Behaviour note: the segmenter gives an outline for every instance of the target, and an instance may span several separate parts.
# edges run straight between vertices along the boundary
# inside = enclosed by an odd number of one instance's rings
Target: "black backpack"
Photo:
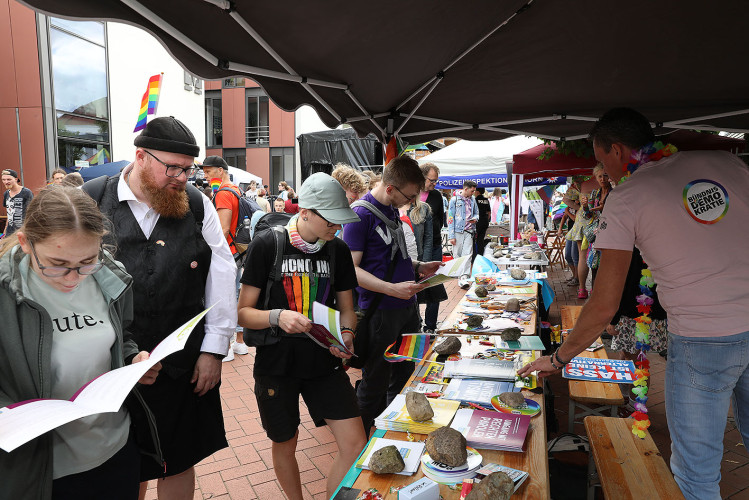
[[[271,229],[275,226],[285,226],[293,215],[282,212],[270,212],[260,217],[256,223],[254,233],[256,235],[265,230]]]
[[[243,256],[250,241],[250,221],[254,213],[259,210],[262,210],[255,200],[250,199],[244,196],[240,196],[236,191],[228,187],[218,189],[217,193],[223,191],[232,193],[238,200],[238,210],[236,216],[236,230],[234,235],[229,234],[230,239],[237,249],[240,258]],[[215,207],[215,195],[214,195],[213,203]]]

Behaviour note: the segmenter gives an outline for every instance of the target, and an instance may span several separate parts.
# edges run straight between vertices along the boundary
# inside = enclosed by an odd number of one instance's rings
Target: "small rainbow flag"
[[[150,77],[146,91],[143,96],[137,123],[133,132],[137,132],[145,128],[147,121],[147,115],[152,115],[156,113],[159,99],[163,73]]]
[[[397,362],[415,360],[423,360],[430,346],[430,335],[409,335],[403,336],[387,348],[384,354],[384,358],[389,362]],[[395,353],[389,351],[399,342],[400,344]]]
[[[89,158],[85,161],[88,161],[89,165],[101,165],[112,161],[109,153],[106,148],[102,148]]]
[[[214,194],[217,192],[220,187],[221,183],[221,180],[217,178],[213,178],[210,182],[210,186]]]

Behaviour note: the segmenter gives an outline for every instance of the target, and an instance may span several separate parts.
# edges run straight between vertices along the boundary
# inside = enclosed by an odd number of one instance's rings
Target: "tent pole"
[[[544,121],[550,121],[562,119],[561,115],[555,115],[557,114],[553,115],[526,119],[505,121],[503,122],[495,122],[483,124],[482,125],[490,127],[497,127],[507,125],[519,124],[524,123],[534,123]]]
[[[390,116],[391,113],[387,112],[383,112],[385,113],[379,113],[377,114],[360,116],[346,119],[346,122],[349,123],[366,120],[373,119],[381,118],[386,116]]]
[[[546,139],[553,140],[559,140],[562,138],[557,136],[552,136],[541,134],[529,132],[525,132],[511,129],[507,129],[494,127],[490,127],[485,125],[478,125],[478,129],[509,134],[512,135],[524,135],[533,136]]]
[[[429,96],[435,89],[438,84],[442,81],[442,77],[437,77],[432,86],[419,101],[411,112],[407,116],[404,120],[400,125],[396,131],[396,136],[401,131],[406,124]]]
[[[730,112],[702,116],[693,118],[677,120],[666,122],[664,122],[663,127],[667,126],[670,128],[678,128],[676,127],[671,127],[674,125],[681,125],[687,122],[692,122],[700,120],[705,120],[735,116],[749,113],[749,109],[743,109]],[[699,125],[687,125],[691,127],[695,127]]]
[[[344,91],[354,103],[363,113],[367,112],[366,110],[356,97],[355,97],[348,87]],[[369,121],[373,124],[380,133],[384,135],[385,133],[384,129],[375,121],[373,117],[368,116]],[[384,115],[387,116],[387,114]]]
[[[202,0],[204,1],[220,8],[223,10],[229,10],[231,7],[231,3],[227,0]]]
[[[409,133],[400,134],[400,137],[405,137],[416,136],[426,134],[441,134],[449,132],[458,131],[469,130],[473,128],[472,126],[463,126],[459,127],[453,127],[442,129],[437,129],[425,131],[421,131]]]

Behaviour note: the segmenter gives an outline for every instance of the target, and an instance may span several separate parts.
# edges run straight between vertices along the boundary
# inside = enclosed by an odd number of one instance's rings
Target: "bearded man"
[[[115,256],[133,277],[134,305],[134,321],[128,328],[141,349],[150,351],[170,333],[206,307],[216,304],[191,334],[185,349],[162,361],[163,368],[157,384],[142,387],[140,391],[155,416],[164,464],[160,468],[152,458],[141,460],[141,499],[145,493],[145,481],[158,478],[158,497],[163,500],[192,498],[195,486],[194,465],[214,452],[227,446],[220,400],[221,361],[227,354],[237,320],[234,280],[236,268],[215,209],[208,198],[186,182],[195,171],[194,158],[200,154],[194,136],[184,124],[172,117],[160,117],[151,121],[134,141],[136,147],[135,160],[116,176],[92,180],[83,187],[99,204],[100,210],[112,221],[113,229],[109,242],[116,246]]]

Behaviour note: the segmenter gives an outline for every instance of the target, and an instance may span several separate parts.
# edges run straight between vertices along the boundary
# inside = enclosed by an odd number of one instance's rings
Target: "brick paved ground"
[[[250,349],[251,353],[224,364],[221,393],[229,448],[219,451],[196,466],[197,482],[194,499],[246,500],[284,499],[274,473],[270,450],[271,444],[261,427],[253,390],[252,368],[254,360],[254,349]],[[316,428],[311,421],[305,406],[300,401],[302,416],[297,454],[305,498],[324,500],[326,475],[337,451],[332,434],[326,427]],[[725,452],[722,468],[723,478],[721,485],[722,497],[734,500],[749,500],[749,458],[731,416],[727,425],[724,442]],[[657,355],[651,355],[651,390],[648,404],[652,421],[651,434],[667,462],[670,455],[670,440],[666,423],[663,390],[666,360]],[[576,299],[577,289],[563,285],[563,281],[568,277],[557,267],[549,276],[556,293],[556,299],[549,311],[549,321],[553,324],[560,323],[559,306],[566,304],[581,305],[586,301]],[[568,399],[567,385],[559,376],[550,380],[555,399],[554,410],[562,432],[566,431]],[[441,304],[440,322],[465,294],[454,282],[448,288],[448,301]],[[152,500],[156,498],[155,482],[151,482],[146,498]],[[360,377],[359,370],[349,370],[352,382]],[[574,432],[584,433],[583,425],[577,424]]]

